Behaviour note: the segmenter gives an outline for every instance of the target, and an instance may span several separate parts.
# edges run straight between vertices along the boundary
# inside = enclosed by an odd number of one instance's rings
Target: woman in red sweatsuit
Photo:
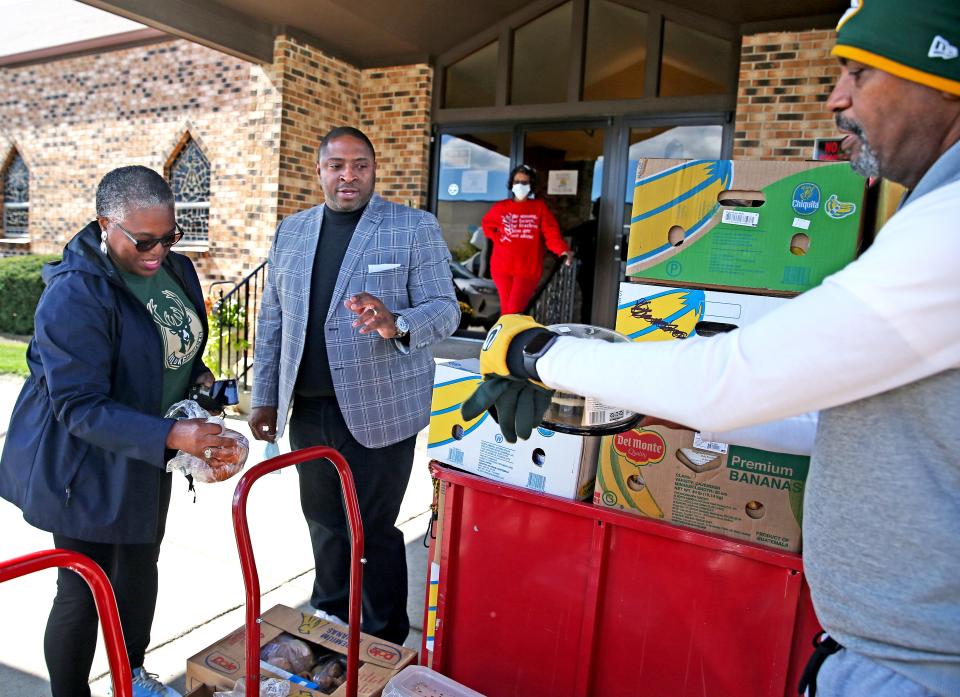
[[[541,278],[544,255],[544,244],[554,254],[565,257],[566,265],[572,264],[573,254],[562,238],[557,221],[542,200],[534,198],[532,192],[536,182],[536,171],[526,165],[520,165],[511,172],[508,185],[511,191],[511,197],[494,204],[482,220],[483,233],[492,241],[491,275],[500,296],[501,314],[523,313]]]

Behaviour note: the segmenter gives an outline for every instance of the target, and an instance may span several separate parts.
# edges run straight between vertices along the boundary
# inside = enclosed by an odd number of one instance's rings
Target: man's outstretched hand
[[[554,392],[537,380],[538,376],[523,362],[523,348],[533,340],[551,332],[527,315],[504,315],[489,332],[481,350],[480,367],[484,380],[473,394],[462,405],[461,412],[468,421],[488,410],[500,426],[505,439],[514,444],[518,438],[529,439],[534,427],[541,423]]]

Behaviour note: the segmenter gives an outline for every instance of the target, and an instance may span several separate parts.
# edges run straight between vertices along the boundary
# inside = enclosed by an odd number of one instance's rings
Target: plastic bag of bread
[[[179,451],[167,464],[167,472],[180,471],[186,475],[191,475],[196,482],[209,483],[223,481],[235,475],[243,468],[249,453],[249,443],[245,436],[239,432],[224,428],[222,417],[212,416],[193,400],[183,400],[172,405],[165,414],[165,418],[181,419],[204,418],[207,422],[217,424],[221,430],[220,436],[231,438],[236,441],[236,448],[214,448],[214,456],[207,460],[199,458],[189,453]]]
[[[347,664],[346,657],[342,656],[331,656],[323,659],[314,668],[311,673],[311,680],[318,685],[319,689],[326,694],[331,694],[346,681],[346,668]]]
[[[347,656],[337,654],[330,654],[321,658],[310,672],[310,680],[317,684],[320,690],[326,694],[331,694],[346,681]]]
[[[309,644],[289,634],[281,634],[263,646],[260,651],[260,659],[274,666],[293,674],[307,673],[316,661]]]

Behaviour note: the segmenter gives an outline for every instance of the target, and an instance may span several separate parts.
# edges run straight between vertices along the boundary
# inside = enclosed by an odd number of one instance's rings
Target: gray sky
[[[0,57],[141,29],[143,25],[97,9],[74,0],[0,0]]]

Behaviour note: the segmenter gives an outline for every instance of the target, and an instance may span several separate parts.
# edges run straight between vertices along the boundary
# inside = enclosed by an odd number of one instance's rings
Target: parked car
[[[472,311],[473,316],[469,324],[474,326],[479,325],[489,330],[500,315],[500,302],[496,288],[492,280],[481,278],[458,262],[451,261],[450,266],[459,301],[467,303]]]

